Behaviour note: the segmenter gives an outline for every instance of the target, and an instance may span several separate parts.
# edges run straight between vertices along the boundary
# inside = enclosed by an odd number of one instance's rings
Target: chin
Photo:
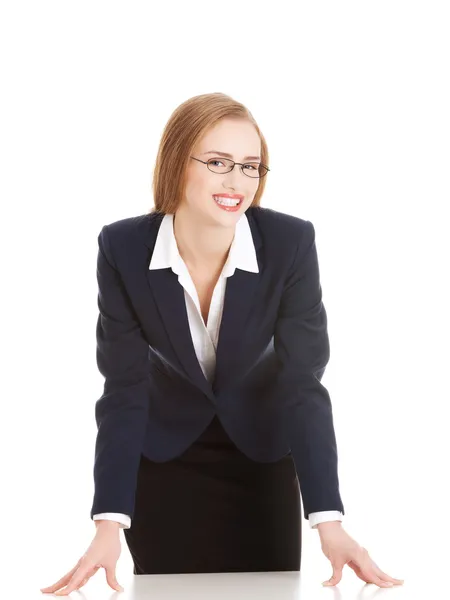
[[[242,215],[244,211],[241,209],[232,212],[230,211],[222,211],[219,209],[218,214],[214,214],[213,217],[217,222],[220,222],[225,224],[228,223],[228,224],[236,222]]]

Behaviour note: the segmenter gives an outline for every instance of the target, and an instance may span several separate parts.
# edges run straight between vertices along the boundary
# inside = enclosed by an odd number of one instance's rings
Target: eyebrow
[[[229,158],[233,160],[233,156],[231,154],[214,150],[213,150],[203,153],[203,155],[210,154],[212,154],[222,156]],[[248,156],[244,157],[244,160],[261,160],[261,157],[257,156]]]

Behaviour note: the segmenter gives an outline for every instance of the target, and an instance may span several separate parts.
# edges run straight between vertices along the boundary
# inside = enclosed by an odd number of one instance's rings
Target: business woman
[[[95,491],[91,513],[97,531],[94,541],[75,567],[48,590],[63,596],[80,587],[102,566],[111,587],[120,589],[114,572],[120,551],[119,530],[122,526],[136,574],[259,571],[298,571],[301,564],[301,502],[310,527],[319,528],[323,549],[332,562],[335,584],[344,564],[349,564],[361,578],[383,586],[396,581],[378,569],[365,551],[341,528],[344,509],[339,490],[337,451],[329,393],[320,382],[329,358],[326,312],[322,300],[314,227],[310,221],[259,206],[269,169],[267,142],[248,109],[227,95],[216,93],[193,97],[175,110],[163,132],[154,172],[154,209],[148,214],[127,218],[104,226],[99,234],[97,354],[98,368],[105,378],[104,391],[96,406],[97,434],[94,471]],[[292,165],[288,157],[284,169]]]

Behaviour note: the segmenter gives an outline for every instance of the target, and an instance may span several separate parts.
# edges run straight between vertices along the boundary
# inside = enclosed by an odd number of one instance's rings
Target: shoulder
[[[259,207],[250,207],[247,211],[250,217],[253,217],[261,231],[261,233],[286,235],[295,237],[311,228],[312,223],[306,219],[286,213],[270,208],[258,206]]]
[[[287,250],[290,255],[302,246],[309,246],[314,242],[315,236],[315,231],[312,222],[303,218],[269,208],[259,206],[257,207],[250,207],[247,212],[250,219],[253,219],[265,243],[269,245],[274,244]]]
[[[164,215],[160,213],[148,213],[140,215],[124,218],[104,225],[98,235],[98,242],[100,251],[113,263],[121,262],[124,257],[128,257],[132,261],[135,257],[145,253],[146,248],[155,236],[152,236],[152,230],[154,226],[160,223]]]
[[[106,224],[102,227],[102,231],[107,231],[108,237],[119,238],[125,236],[145,235],[153,224],[160,221],[164,215],[159,213],[148,213],[140,215],[128,217]]]
[[[140,241],[148,241],[148,236],[153,226],[160,223],[164,215],[160,213],[148,213],[140,215],[128,217],[103,225],[98,238],[106,238],[115,245],[119,245],[124,242],[129,242],[133,240]]]

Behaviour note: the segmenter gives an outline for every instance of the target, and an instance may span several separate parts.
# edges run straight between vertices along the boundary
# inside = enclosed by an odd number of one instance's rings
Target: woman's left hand
[[[337,584],[341,581],[343,568],[346,564],[353,569],[358,577],[367,583],[373,583],[381,587],[391,587],[403,584],[403,580],[393,578],[382,571],[370,557],[367,550],[359,545],[343,528],[341,522],[337,521],[320,523],[318,526],[322,550],[327,558],[329,559],[333,568],[333,574],[330,580],[323,582],[323,586],[333,586]]]

